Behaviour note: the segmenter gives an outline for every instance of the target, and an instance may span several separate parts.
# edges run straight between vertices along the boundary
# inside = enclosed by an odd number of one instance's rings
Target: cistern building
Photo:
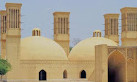
[[[41,29],[37,28],[32,29],[32,35],[21,39],[21,11],[22,3],[5,3],[6,10],[0,10],[1,22],[1,58],[6,59],[12,65],[12,70],[6,74],[5,79],[8,82],[41,82],[39,81],[46,82],[137,82],[137,8],[127,7],[120,9],[121,13],[121,23],[122,21],[121,33],[118,32],[119,26],[119,14],[111,13],[104,15],[105,28],[105,35],[102,35],[101,30],[95,30],[91,36],[91,37],[81,41],[70,50],[69,48],[70,38],[70,29],[69,25],[70,19],[69,17],[71,13],[69,12],[53,12],[54,20],[54,40],[41,36]],[[120,39],[122,43],[120,46]],[[118,36],[121,34],[121,37]]]

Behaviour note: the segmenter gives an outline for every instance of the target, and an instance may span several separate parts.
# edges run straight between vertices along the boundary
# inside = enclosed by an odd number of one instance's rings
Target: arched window
[[[97,37],[97,32],[95,32],[95,37]]]
[[[86,71],[84,70],[82,70],[80,74],[80,78],[86,78]]]
[[[67,78],[67,72],[66,69],[63,73],[63,78]]]
[[[97,37],[99,37],[99,32],[97,32]]]
[[[39,80],[47,80],[46,76],[46,72],[43,70],[42,69],[39,73]]]

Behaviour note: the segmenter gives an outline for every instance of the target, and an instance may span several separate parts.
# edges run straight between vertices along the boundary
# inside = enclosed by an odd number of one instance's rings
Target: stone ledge
[[[1,82],[92,82],[94,81],[89,81],[86,79],[50,79],[46,81],[41,81],[34,79],[20,79],[16,80],[6,80],[8,81],[4,80]]]

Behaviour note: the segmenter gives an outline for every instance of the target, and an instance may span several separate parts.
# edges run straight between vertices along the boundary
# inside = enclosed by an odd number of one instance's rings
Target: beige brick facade
[[[49,39],[41,36],[41,30],[35,27],[32,31],[32,36],[21,39],[21,8],[22,4],[18,3],[6,3],[6,11],[4,10],[0,11],[0,15],[2,16],[1,21],[2,25],[1,26],[2,31],[1,32],[1,57],[11,63],[12,70],[8,72],[4,78],[7,82],[109,82],[114,79],[117,82],[137,82],[137,65],[136,67],[137,61],[137,36],[136,38],[137,29],[135,25],[136,20],[132,21],[124,18],[125,17],[130,18],[131,15],[134,14],[133,19],[136,15],[136,8],[125,8],[121,9],[122,15],[122,36],[121,38],[122,42],[122,46],[118,46],[119,42],[118,24],[118,20],[119,14],[105,14],[105,38],[101,36],[101,31],[97,30],[93,32],[93,37],[88,38],[80,42],[72,49],[69,54],[69,44],[70,40],[69,27],[69,18],[70,12],[53,12],[54,18],[54,40]],[[135,26],[123,26],[126,24],[132,24]],[[114,77],[110,76],[114,74]]]

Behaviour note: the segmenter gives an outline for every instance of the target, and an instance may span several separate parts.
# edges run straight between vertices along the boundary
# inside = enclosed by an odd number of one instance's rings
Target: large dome
[[[69,55],[69,60],[95,60],[95,46],[98,45],[103,44],[107,44],[109,46],[115,46],[119,45],[115,42],[109,39],[101,37],[93,37],[86,39],[80,42],[73,48],[72,49]]]
[[[40,36],[30,36],[32,37],[28,37],[21,40],[21,59],[24,60],[67,60],[67,57],[65,52],[61,46],[54,41],[50,39]]]

